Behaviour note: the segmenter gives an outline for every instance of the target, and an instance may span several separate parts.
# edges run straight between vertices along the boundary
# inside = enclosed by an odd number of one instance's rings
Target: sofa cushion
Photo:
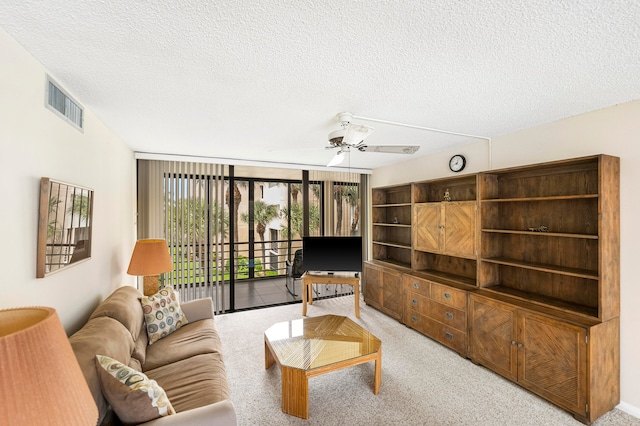
[[[146,326],[149,346],[153,344],[159,340],[169,335],[180,328],[188,322],[180,307],[178,294],[174,292],[172,287],[167,287],[162,289],[154,295],[141,297],[140,301],[144,315]]]
[[[189,358],[195,355],[210,353],[222,353],[222,347],[219,336],[215,328],[214,320],[210,319],[206,319],[187,324],[168,336],[158,341],[153,345],[147,347],[143,369],[145,371],[178,361]]]
[[[134,351],[133,349],[132,357],[138,360],[140,364],[144,364],[146,357],[146,352],[148,345],[148,337],[146,331],[146,324],[143,322],[138,338],[135,342]]]
[[[128,364],[130,360],[130,356],[134,346],[131,334],[120,322],[112,318],[104,316],[92,319],[68,339],[70,342],[85,378],[93,395],[100,414],[99,419],[102,420],[108,411],[108,405],[103,395],[95,364],[95,356],[100,353]]]
[[[155,380],[150,379],[144,374],[109,357],[101,355],[96,355],[96,366],[104,395],[121,421],[126,424],[135,424],[148,421],[171,414],[176,414],[164,390]]]
[[[138,339],[139,334],[144,321],[144,317],[142,311],[139,300],[142,295],[136,288],[129,286],[125,286],[117,289],[96,308],[90,317],[91,319],[103,316],[108,316],[118,321],[126,327],[130,332],[134,341]]]
[[[228,383],[221,353],[209,353],[199,355],[151,370],[146,372],[147,376],[157,381],[160,386],[165,390],[173,406],[178,413],[195,408],[229,399]]]

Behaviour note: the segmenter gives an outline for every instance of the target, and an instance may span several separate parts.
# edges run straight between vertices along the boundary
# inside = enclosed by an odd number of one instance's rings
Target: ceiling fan
[[[411,145],[381,145],[369,146],[364,143],[364,139],[372,133],[374,129],[365,125],[352,123],[353,115],[347,112],[343,112],[336,115],[337,119],[342,128],[329,133],[328,138],[329,146],[325,149],[332,149],[339,148],[336,154],[327,165],[327,167],[335,166],[343,162],[346,155],[353,148],[359,151],[364,152],[397,153],[404,154],[412,154],[419,150],[419,146]]]

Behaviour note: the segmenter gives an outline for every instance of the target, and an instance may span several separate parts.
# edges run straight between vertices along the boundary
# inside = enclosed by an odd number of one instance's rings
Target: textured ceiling
[[[343,110],[362,116],[491,137],[640,98],[640,1],[546,0],[519,2],[480,0],[395,1],[303,0],[295,1],[183,0],[163,1],[99,0],[1,0],[0,26],[45,66],[54,78],[136,151],[318,165],[325,165],[334,154],[326,149],[328,132],[339,128],[335,115]],[[416,144],[422,147],[414,157],[476,140],[354,119],[375,128],[367,144]],[[345,165],[369,169],[407,159],[407,155],[353,152]]]

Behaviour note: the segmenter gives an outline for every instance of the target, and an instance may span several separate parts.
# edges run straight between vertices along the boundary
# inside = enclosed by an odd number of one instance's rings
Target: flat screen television
[[[307,236],[303,238],[303,270],[311,272],[324,272],[328,273],[337,272],[362,272],[362,236]]]

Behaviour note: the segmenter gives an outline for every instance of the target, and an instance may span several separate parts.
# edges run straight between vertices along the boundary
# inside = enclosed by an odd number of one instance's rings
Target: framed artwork
[[[85,260],[91,258],[92,217],[94,193],[91,189],[42,177],[40,184],[37,255],[37,265],[36,278],[42,278]]]

